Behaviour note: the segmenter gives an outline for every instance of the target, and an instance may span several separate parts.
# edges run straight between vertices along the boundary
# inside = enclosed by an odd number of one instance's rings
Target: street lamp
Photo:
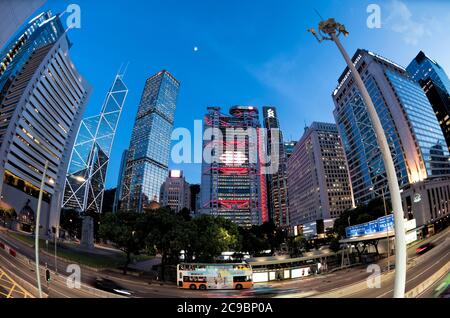
[[[35,268],[38,288],[39,296],[39,298],[42,298],[42,290],[40,277],[39,264],[39,237],[40,221],[41,207],[43,194],[43,190],[45,183],[46,178],[46,174],[48,167],[48,161],[46,160],[44,167],[42,178],[40,186],[38,201],[37,206],[36,220],[35,233]]]
[[[344,25],[337,22],[332,18],[319,22],[319,34],[313,29],[308,29],[319,42],[326,40],[334,41],[346,62],[367,108],[381,152],[383,161],[385,167],[394,215],[395,243],[395,271],[394,298],[404,298],[406,277],[406,245],[404,223],[403,218],[404,216],[399,187],[394,164],[392,157],[382,125],[370,96],[360,75],[348,54],[345,50],[339,39],[340,34],[347,36],[349,34]]]

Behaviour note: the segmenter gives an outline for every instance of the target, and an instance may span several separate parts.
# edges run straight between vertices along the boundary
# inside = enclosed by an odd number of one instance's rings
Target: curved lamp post
[[[350,70],[354,80],[361,94],[368,111],[382,155],[383,162],[385,167],[391,198],[394,215],[395,241],[395,275],[394,298],[403,298],[405,293],[406,269],[406,246],[404,222],[404,216],[399,187],[394,164],[392,157],[382,125],[370,96],[360,75],[348,54],[345,50],[339,39],[340,34],[347,36],[349,34],[343,25],[330,18],[319,23],[319,34],[313,29],[308,29],[320,43],[325,40],[334,41],[343,56]]]

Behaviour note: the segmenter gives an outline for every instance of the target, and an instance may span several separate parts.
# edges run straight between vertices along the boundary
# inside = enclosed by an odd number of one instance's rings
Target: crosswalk
[[[5,272],[0,268],[0,298],[33,298],[33,296],[27,291],[17,283]]]

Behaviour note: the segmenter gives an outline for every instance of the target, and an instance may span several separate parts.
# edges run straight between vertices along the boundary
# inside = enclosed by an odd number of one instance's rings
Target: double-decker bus
[[[193,290],[198,289],[202,290],[211,289],[237,289],[252,288],[253,284],[252,279],[252,270],[250,265],[246,263],[210,264],[190,263],[184,263],[177,266],[177,282],[179,288],[191,289]]]

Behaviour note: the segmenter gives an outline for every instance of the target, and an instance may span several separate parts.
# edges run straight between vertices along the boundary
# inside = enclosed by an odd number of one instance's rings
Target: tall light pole
[[[40,277],[39,262],[39,239],[40,221],[41,207],[43,194],[43,190],[45,183],[47,170],[48,168],[48,161],[46,161],[45,164],[41,181],[39,195],[38,200],[36,217],[35,236],[35,267],[37,283],[38,286],[39,298],[42,298],[42,290]]]
[[[313,29],[307,30],[312,33],[319,42],[326,40],[334,41],[343,56],[350,70],[354,80],[361,94],[368,111],[380,149],[387,177],[394,215],[395,241],[395,273],[394,298],[404,298],[406,277],[406,245],[404,223],[404,216],[399,187],[394,164],[384,131],[382,125],[370,96],[360,75],[347,52],[345,50],[339,39],[340,34],[347,36],[349,34],[343,25],[331,18],[319,23],[319,34]]]
[[[381,189],[382,193],[382,197],[384,206],[386,225],[386,231],[387,249],[387,255],[388,273],[390,270],[390,244],[389,231],[389,227],[387,221],[387,217],[388,213],[387,212],[387,205],[386,203],[384,190],[383,188]]]

